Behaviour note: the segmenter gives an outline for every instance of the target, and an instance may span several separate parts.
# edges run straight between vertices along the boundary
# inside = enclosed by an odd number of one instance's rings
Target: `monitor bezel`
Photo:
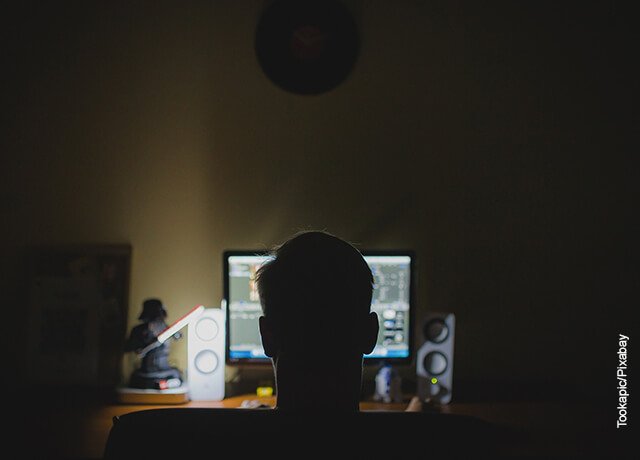
[[[369,357],[365,354],[363,362],[365,366],[386,364],[397,365],[407,365],[412,362],[414,354],[414,343],[416,308],[415,294],[416,288],[416,255],[414,250],[405,250],[394,249],[390,250],[359,250],[363,256],[408,256],[410,260],[409,316],[409,329],[408,356],[387,358],[383,357]],[[223,277],[224,281],[223,292],[223,301],[226,319],[225,350],[225,361],[228,366],[271,366],[271,358],[231,358],[230,353],[230,335],[229,288],[230,284],[229,275],[229,256],[267,256],[272,252],[268,250],[224,250],[223,255]]]

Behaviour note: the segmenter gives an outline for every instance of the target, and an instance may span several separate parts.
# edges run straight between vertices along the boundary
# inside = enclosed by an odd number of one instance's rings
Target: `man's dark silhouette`
[[[358,411],[364,355],[371,352],[375,346],[378,332],[378,320],[376,314],[370,311],[373,278],[370,269],[359,251],[347,242],[323,232],[305,232],[294,237],[274,250],[274,258],[259,269],[255,278],[264,315],[259,322],[264,351],[273,361],[277,391],[277,408],[284,410],[296,411],[310,409]]]

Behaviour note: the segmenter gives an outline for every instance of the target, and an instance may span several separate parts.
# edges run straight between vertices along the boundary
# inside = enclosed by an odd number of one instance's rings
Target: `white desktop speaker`
[[[455,317],[454,313],[431,313],[426,316],[422,330],[422,344],[418,350],[416,358],[418,386],[417,390],[419,398],[424,401],[429,399],[434,402],[446,404],[450,402],[452,395],[452,386],[454,347]]]
[[[206,400],[216,401],[224,399],[225,381],[225,310],[209,308],[205,310],[197,319],[189,323],[188,328],[188,376],[190,399],[196,401]]]

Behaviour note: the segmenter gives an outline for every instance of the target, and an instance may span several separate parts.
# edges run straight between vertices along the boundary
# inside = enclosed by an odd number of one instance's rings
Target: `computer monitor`
[[[414,305],[414,291],[415,257],[412,251],[361,251],[371,269],[374,279],[374,286],[371,309],[377,313],[380,326],[376,345],[372,353],[365,355],[365,364],[377,364],[383,362],[391,364],[408,364],[412,357]],[[270,257],[267,253],[259,251],[225,251],[223,256],[224,290],[224,300],[227,324],[226,335],[226,362],[231,365],[256,364],[266,364],[270,363],[263,350],[259,334],[258,319],[262,314],[259,298],[255,284],[255,272]]]

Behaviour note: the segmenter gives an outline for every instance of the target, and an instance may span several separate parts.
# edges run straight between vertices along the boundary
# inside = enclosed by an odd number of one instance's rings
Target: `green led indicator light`
[[[431,383],[434,384],[436,384],[438,382],[437,377],[436,379],[435,377],[431,379]]]

